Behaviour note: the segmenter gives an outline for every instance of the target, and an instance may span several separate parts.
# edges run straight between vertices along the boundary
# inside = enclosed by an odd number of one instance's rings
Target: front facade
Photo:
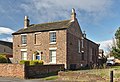
[[[72,9],[71,19],[69,20],[54,22],[50,23],[38,24],[29,25],[29,20],[27,16],[25,16],[24,24],[24,28],[14,33],[13,34],[13,54],[14,62],[18,62],[22,60],[43,60],[44,62],[44,64],[64,64],[66,69],[70,69],[72,67],[78,68],[82,66],[85,66],[90,64],[90,62],[95,63],[97,62],[98,51],[99,45],[87,39],[84,35],[81,30],[78,22],[76,18],[76,14],[74,9]],[[91,50],[92,48],[92,52]]]

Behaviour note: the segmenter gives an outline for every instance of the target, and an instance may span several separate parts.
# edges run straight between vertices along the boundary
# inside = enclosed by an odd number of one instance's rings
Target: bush
[[[43,61],[41,60],[32,60],[31,62],[30,60],[30,65],[43,65]]]
[[[0,55],[0,63],[7,63],[7,59],[5,55]]]
[[[21,59],[20,64],[25,64],[30,65],[30,61],[28,60],[22,60]]]
[[[21,60],[20,63],[21,64],[34,65],[43,65],[44,62],[41,60],[30,60],[32,61],[26,60]]]

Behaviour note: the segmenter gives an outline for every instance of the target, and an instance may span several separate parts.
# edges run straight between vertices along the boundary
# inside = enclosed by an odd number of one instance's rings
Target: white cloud
[[[112,47],[113,44],[113,40],[108,40],[104,41],[98,42],[100,45],[100,49],[104,49],[105,51],[109,51],[107,50]]]
[[[7,37],[5,38],[1,38],[0,40],[4,41],[13,42],[13,41],[12,37]]]
[[[85,16],[80,18],[82,18],[86,19],[87,16],[87,21],[85,20],[87,22],[90,16],[91,17],[93,18],[90,21],[92,20],[93,21],[99,20],[106,15],[109,15],[109,11],[112,4],[112,0],[30,0],[32,1],[28,1],[28,3],[22,3],[20,7],[31,17],[35,20],[40,22],[44,22],[57,20],[61,18],[62,19],[66,19],[70,18],[70,13],[71,15],[70,10],[73,8],[75,8],[78,13],[79,14],[83,11],[84,11],[83,16]],[[81,16],[79,15],[77,16],[79,17]]]
[[[4,27],[0,27],[0,34],[10,34],[14,32],[15,31],[9,28]]]

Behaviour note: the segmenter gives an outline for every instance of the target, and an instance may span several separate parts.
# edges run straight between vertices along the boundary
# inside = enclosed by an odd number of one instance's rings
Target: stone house
[[[24,23],[24,28],[23,28],[12,34],[13,36],[13,54],[14,62],[18,62],[22,60],[43,60],[44,62],[44,64],[64,64],[66,69],[74,68],[78,68],[82,66],[85,66],[90,64],[90,62],[95,63],[97,62],[98,51],[99,49],[99,45],[90,40],[86,38],[86,34],[84,33],[82,33],[80,26],[77,20],[75,10],[73,9],[72,8],[71,19],[67,20],[60,21],[48,23],[38,24],[29,24],[29,20],[27,16],[25,16]]]
[[[5,57],[11,58],[13,55],[13,43],[12,42],[0,41],[0,54],[5,54],[7,56]]]

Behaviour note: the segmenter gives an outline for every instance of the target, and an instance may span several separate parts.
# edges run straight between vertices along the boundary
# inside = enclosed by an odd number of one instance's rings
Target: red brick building
[[[98,53],[99,49],[99,45],[88,39],[86,37],[85,33],[82,33],[80,26],[77,20],[75,10],[73,9],[72,8],[71,19],[62,21],[48,23],[38,24],[34,24],[30,25],[29,22],[29,20],[27,16],[25,16],[24,23],[24,28],[17,31],[18,32],[13,33],[13,57],[15,62],[19,62],[21,60],[43,60],[45,64],[65,64],[65,68],[69,69],[73,67],[75,68],[79,68],[79,67],[88,65],[91,63],[89,62],[96,63],[97,61]]]

